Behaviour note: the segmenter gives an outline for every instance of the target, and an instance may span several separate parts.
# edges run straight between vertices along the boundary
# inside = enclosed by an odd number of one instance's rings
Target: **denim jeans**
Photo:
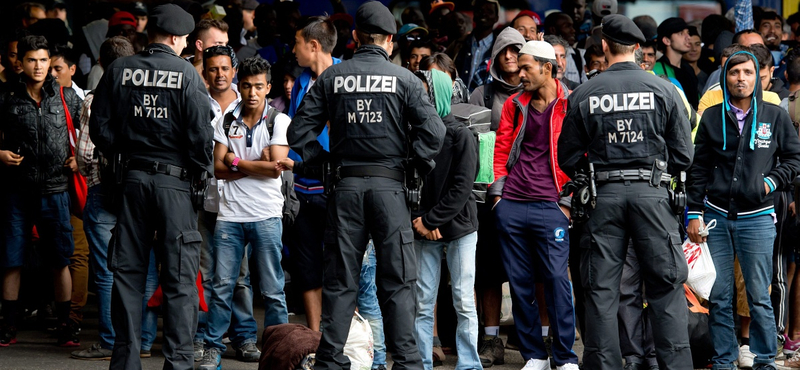
[[[256,343],[258,338],[257,334],[258,330],[256,321],[253,315],[253,294],[250,282],[249,263],[248,257],[252,250],[248,244],[241,266],[240,271],[233,294],[231,322],[228,330],[228,334],[233,346],[237,348],[249,343]],[[214,232],[217,214],[204,211],[200,215],[200,220],[197,227],[203,236],[203,242],[201,246],[201,260],[200,267],[205,301],[210,305],[213,286],[212,281],[214,274],[213,252],[214,246]],[[194,342],[204,343],[207,327],[208,313],[200,311],[198,315],[198,322]]]
[[[241,223],[221,221],[217,221],[215,229],[213,256],[215,273],[213,279],[213,285],[205,344],[207,348],[225,349],[222,338],[230,323],[234,288],[240,272],[242,259],[245,255],[245,246],[249,243],[252,248],[251,256],[257,267],[260,280],[260,291],[265,303],[265,327],[289,322],[284,290],[285,277],[281,266],[282,248],[282,224],[280,218],[270,218],[262,221]]]
[[[777,334],[769,292],[772,276],[772,253],[776,230],[771,214],[736,220],[729,220],[724,216],[711,210],[705,210],[705,223],[717,220],[717,226],[709,231],[707,242],[717,274],[709,299],[710,304],[709,327],[716,355],[712,359],[713,369],[735,369],[734,362],[738,356],[738,347],[734,326],[732,300],[734,292],[734,277],[733,273],[734,255],[738,256],[746,284],[748,302],[752,321],[750,328],[750,351],[756,355],[754,364],[773,364],[777,348]]]
[[[373,364],[373,370],[380,365],[386,365],[386,354],[385,341],[383,329],[383,319],[377,296],[377,287],[375,282],[376,272],[376,260],[374,246],[372,240],[370,240],[362,262],[357,303],[359,314],[368,321],[373,334],[373,347],[374,351]]]
[[[444,254],[450,274],[454,308],[457,315],[456,344],[457,356],[456,370],[481,370],[482,366],[477,351],[478,324],[474,293],[476,244],[477,244],[477,231],[455,240],[447,242],[421,240],[414,241],[418,264],[418,273],[417,286],[418,304],[415,324],[416,328],[416,337],[425,370],[432,370],[433,332],[434,311],[441,274],[441,263]]]
[[[116,223],[116,217],[103,208],[104,196],[99,185],[89,187],[83,218],[84,231],[90,247],[90,260],[93,273],[93,278],[97,288],[99,316],[99,324],[100,346],[105,349],[113,349],[115,335],[111,320],[111,292],[113,281],[113,273],[108,270],[107,262],[109,241],[111,237],[111,231]],[[154,311],[147,308],[146,303],[158,287],[158,275],[155,254],[151,249],[150,259],[143,303],[142,332],[142,350],[150,350],[157,334],[157,324],[158,314]]]

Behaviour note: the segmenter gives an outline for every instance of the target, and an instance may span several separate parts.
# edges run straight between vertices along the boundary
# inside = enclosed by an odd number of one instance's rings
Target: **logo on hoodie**
[[[756,147],[761,148],[769,148],[771,141],[772,132],[771,131],[771,123],[765,122],[760,122],[757,127],[756,134],[758,138],[754,140]]]

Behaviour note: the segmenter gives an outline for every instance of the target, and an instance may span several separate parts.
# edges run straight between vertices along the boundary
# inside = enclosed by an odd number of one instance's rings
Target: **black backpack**
[[[298,198],[294,189],[294,175],[289,171],[283,171],[281,175],[282,184],[281,189],[284,200],[282,211],[282,221],[285,226],[292,226],[300,209],[300,203]],[[271,138],[273,134],[274,124],[275,117],[280,113],[273,107],[269,107],[266,120],[267,128]],[[223,119],[223,129],[227,138],[232,123],[235,118],[232,112],[228,112]]]

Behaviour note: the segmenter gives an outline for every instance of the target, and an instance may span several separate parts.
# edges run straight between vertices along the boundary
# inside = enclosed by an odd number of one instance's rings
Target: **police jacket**
[[[735,113],[725,107],[729,105],[728,94],[724,95],[724,101],[707,109],[702,116],[695,140],[695,160],[687,175],[687,188],[688,218],[692,219],[700,216],[706,208],[724,215],[733,220],[774,213],[774,196],[765,192],[765,183],[770,188],[770,192],[789,186],[800,169],[800,140],[787,112],[783,109],[762,99],[762,90],[758,88],[740,134]],[[720,79],[726,78],[724,72]]]
[[[435,159],[437,166],[425,179],[421,192],[421,199],[420,210],[412,212],[412,220],[420,216],[424,226],[429,230],[434,230],[438,228],[442,236],[441,241],[453,241],[478,230],[478,224],[476,202],[472,189],[477,172],[478,153],[476,147],[477,143],[471,131],[450,114],[442,118],[446,128],[446,133],[442,149]],[[424,239],[419,234],[415,234],[416,239]]]
[[[404,68],[390,63],[385,49],[374,45],[366,45],[359,48],[351,59],[330,67],[322,73],[304,98],[294,117],[287,134],[290,147],[306,162],[326,154],[317,137],[330,120],[329,138],[331,161],[334,167],[374,165],[401,170],[403,161],[408,158],[433,168],[433,157],[439,152],[445,133],[444,125],[429,101],[420,79]]]
[[[525,134],[525,128],[527,124],[528,110],[533,93],[522,91],[505,102],[499,127],[497,131],[493,166],[495,181],[488,190],[488,196],[502,196],[504,185],[508,174],[518,161],[521,151],[521,147]],[[563,185],[570,179],[558,166],[557,155],[558,140],[561,134],[563,121],[567,111],[567,99],[569,95],[569,91],[563,83],[556,79],[557,91],[557,97],[549,121],[549,136],[550,154],[549,159],[553,182],[557,191],[561,192]],[[571,207],[570,198],[558,201],[565,206]]]
[[[668,173],[675,175],[687,169],[692,162],[693,150],[691,139],[691,128],[680,97],[672,84],[643,70],[633,62],[617,62],[596,77],[575,89],[568,101],[568,111],[558,143],[558,162],[562,170],[573,179],[576,171],[588,161],[594,164],[596,171],[624,169],[651,169],[656,159],[668,161]]]
[[[121,153],[131,160],[155,161],[181,167],[192,171],[205,170],[213,174],[212,140],[214,131],[209,123],[213,116],[203,80],[192,65],[181,58],[167,45],[154,43],[147,46],[145,50],[135,55],[118,59],[108,66],[95,92],[90,120],[90,136],[99,151],[109,156],[113,153]]]
[[[0,97],[2,110],[0,121],[0,129],[4,136],[2,149],[21,154],[24,158],[20,165],[6,168],[3,175],[10,179],[4,186],[10,190],[35,190],[44,195],[62,192],[68,190],[69,169],[64,167],[67,160],[70,156],[66,114],[60,93],[60,84],[48,74],[44,83],[41,94],[42,101],[37,104],[26,91],[25,77],[9,86],[9,90]],[[81,101],[73,89],[66,87],[63,91],[66,103],[74,124],[79,127]]]

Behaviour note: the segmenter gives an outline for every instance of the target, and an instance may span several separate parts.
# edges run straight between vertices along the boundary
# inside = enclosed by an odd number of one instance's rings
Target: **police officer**
[[[203,80],[192,66],[178,55],[186,45],[186,37],[194,28],[193,16],[174,4],[166,4],[153,8],[151,24],[148,28],[150,43],[142,53],[116,60],[107,69],[96,90],[90,123],[90,136],[100,152],[110,159],[119,153],[124,157],[125,169],[122,175],[121,194],[116,228],[109,250],[109,267],[114,273],[112,296],[112,321],[116,336],[110,369],[141,369],[140,350],[142,301],[151,247],[155,247],[157,257],[161,264],[160,281],[164,298],[164,342],[165,369],[193,369],[193,339],[199,304],[195,280],[198,274],[201,236],[197,229],[197,216],[190,193],[190,179],[195,175],[212,171],[212,128],[208,123],[211,111]]]
[[[354,37],[360,44],[352,59],[330,67],[320,76],[305,97],[289,129],[288,136],[290,147],[302,156],[305,164],[317,159],[324,151],[316,138],[330,120],[330,162],[335,178],[335,185],[328,199],[328,227],[325,232],[322,303],[322,338],[316,354],[316,369],[336,369],[349,368],[349,362],[342,352],[355,308],[361,262],[370,234],[376,247],[378,270],[378,296],[383,315],[387,348],[392,355],[395,369],[422,369],[421,360],[414,337],[416,261],[413,245],[413,234],[403,184],[405,174],[403,163],[408,159],[423,176],[434,166],[432,159],[441,148],[445,132],[444,125],[428,99],[420,80],[409,71],[388,61],[396,28],[394,17],[384,5],[376,1],[363,4],[357,11]]]
[[[609,313],[617,311],[621,275],[630,238],[640,261],[642,277],[645,283],[649,305],[652,309],[652,324],[659,369],[693,369],[687,331],[687,311],[682,286],[689,272],[680,247],[679,226],[671,210],[667,186],[671,175],[677,175],[690,166],[693,155],[689,124],[680,98],[671,84],[647,73],[634,63],[634,52],[645,39],[641,32],[631,20],[621,15],[609,15],[602,19],[602,46],[610,66],[604,73],[577,88],[568,100],[568,112],[558,144],[559,166],[573,179],[580,168],[587,168],[590,162],[594,167],[596,183],[596,207],[590,209],[581,244],[583,251],[581,267],[586,301],[586,322],[584,367],[592,370],[619,369],[622,365],[619,342],[617,316]]]

